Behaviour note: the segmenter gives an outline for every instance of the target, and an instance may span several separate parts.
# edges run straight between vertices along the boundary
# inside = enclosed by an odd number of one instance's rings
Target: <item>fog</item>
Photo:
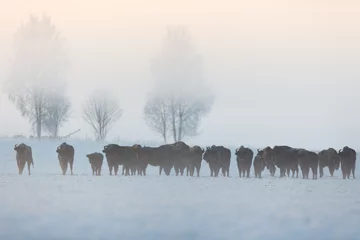
[[[93,137],[89,126],[83,122],[81,110],[82,104],[93,90],[100,88],[112,91],[120,102],[123,113],[122,117],[112,128],[107,139],[112,140],[119,138],[130,141],[147,140],[161,141],[160,135],[151,131],[143,119],[143,108],[148,94],[154,87],[151,71],[151,61],[161,49],[168,25],[183,25],[189,29],[197,53],[201,55],[204,82],[213,90],[216,97],[211,111],[202,121],[199,136],[183,140],[201,144],[238,145],[243,144],[261,147],[268,145],[283,144],[299,147],[320,149],[331,146],[338,148],[347,145],[356,149],[360,147],[358,142],[360,115],[356,105],[360,100],[358,92],[360,72],[360,50],[358,44],[360,40],[360,3],[353,1],[302,1],[298,3],[280,0],[270,1],[261,0],[251,1],[170,1],[95,1],[53,1],[39,0],[27,1],[13,0],[0,3],[0,70],[1,88],[8,75],[13,54],[12,50],[13,36],[19,26],[33,14],[39,15],[46,13],[65,38],[71,64],[66,76],[69,96],[73,105],[72,116],[60,131],[60,136],[81,128],[76,137]],[[31,125],[19,113],[3,91],[0,104],[0,135],[31,134]]]

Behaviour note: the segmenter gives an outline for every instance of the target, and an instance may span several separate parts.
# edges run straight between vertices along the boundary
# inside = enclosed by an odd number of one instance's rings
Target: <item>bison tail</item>
[[[31,160],[31,163],[34,169],[34,162],[35,161]]]

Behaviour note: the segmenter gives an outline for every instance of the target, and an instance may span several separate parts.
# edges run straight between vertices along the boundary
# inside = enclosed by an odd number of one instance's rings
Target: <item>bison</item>
[[[202,159],[202,157],[204,153],[204,149],[198,146],[192,146],[194,147],[190,147],[189,152],[187,169],[187,176],[189,175],[192,177],[194,174],[195,169],[196,169],[197,175],[198,178],[200,175],[200,171]]]
[[[264,150],[264,154],[267,164],[273,168],[276,166],[280,169],[280,177],[285,177],[287,172],[288,177],[290,174],[290,170],[292,170],[292,175],[294,178],[295,171],[297,176],[298,176],[298,163],[297,158],[292,148],[288,146],[276,146],[272,149],[269,147],[265,149]],[[275,173],[274,169],[272,173]]]
[[[239,174],[240,179],[242,176],[245,177],[245,171],[246,173],[246,177],[249,178],[250,176],[250,171],[252,163],[253,156],[254,154],[252,150],[243,146],[241,146],[241,147],[235,150],[235,152],[237,163]]]
[[[212,145],[214,146],[208,147],[204,153],[203,159],[209,164],[211,174],[209,175],[212,176],[217,177],[219,173],[220,169],[222,169],[223,176],[228,176],[229,178],[229,171],[231,156],[231,150],[222,146],[218,146]]]
[[[68,165],[69,163],[71,174],[72,176],[73,174],[73,168],[74,156],[75,152],[73,146],[68,144],[65,142],[63,142],[56,150],[56,151],[58,154],[58,158],[60,166],[62,170],[62,174],[65,175],[66,175]]]
[[[312,171],[312,177],[314,180],[317,179],[318,166],[319,162],[318,154],[314,152],[303,149],[294,149],[293,151],[296,155],[297,159],[302,172],[303,179],[307,179],[309,178],[309,174],[310,168]]]
[[[92,174],[98,176],[102,175],[101,174],[101,170],[103,162],[104,157],[103,154],[96,152],[89,154],[86,155],[89,160],[89,162],[91,166],[92,170]]]
[[[274,155],[271,147],[267,147],[262,150],[258,150],[258,155],[259,153],[263,160],[265,165],[269,171],[271,176],[274,177],[274,176],[276,172],[275,157]]]
[[[181,176],[183,176],[185,168],[187,168],[188,165],[189,167],[190,162],[189,155],[189,151],[190,147],[188,145],[181,141],[179,141],[169,145],[173,146],[172,147],[172,155],[170,160],[172,160],[174,164],[174,169],[177,177],[180,173]]]
[[[31,147],[23,143],[19,144],[16,144],[14,147],[15,152],[16,150],[16,157],[19,174],[22,175],[25,165],[27,162],[28,170],[28,174],[31,175],[30,167],[31,163],[34,168],[34,163],[32,155],[32,151]]]
[[[130,175],[130,170],[132,170],[137,160],[137,156],[136,151],[137,146],[120,146],[116,144],[111,144],[104,146],[102,152],[105,153],[109,169],[109,174],[112,175],[112,171],[114,168],[114,174],[117,175],[118,171],[119,165],[123,165],[123,175],[125,170],[125,172],[126,176]],[[132,174],[134,174],[134,171],[132,171]]]
[[[255,178],[261,178],[261,174],[262,172],[265,168],[265,162],[262,156],[263,152],[262,153],[259,149],[258,151],[258,153],[255,157],[253,163],[254,170],[255,174]]]
[[[350,148],[347,146],[346,146],[342,148],[344,149],[340,149],[338,153],[340,157],[341,167],[342,172],[343,176],[343,179],[349,179],[351,172],[355,180],[355,176],[356,158],[356,152],[354,149]]]
[[[321,151],[318,153],[319,163],[320,178],[322,178],[324,173],[323,174],[323,169],[326,167],[328,167],[330,175],[333,177],[334,171],[339,169],[340,165],[340,156],[334,148],[330,148]]]

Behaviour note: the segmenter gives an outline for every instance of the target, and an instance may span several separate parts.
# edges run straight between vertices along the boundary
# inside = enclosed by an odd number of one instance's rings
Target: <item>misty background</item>
[[[206,1],[103,1],[99,2],[77,1],[23,1],[1,1],[0,16],[0,71],[1,89],[9,75],[11,64],[14,57],[13,50],[14,35],[18,28],[29,19],[30,14],[40,16],[45,13],[64,37],[70,64],[66,76],[68,97],[72,104],[71,117],[60,130],[61,136],[77,129],[82,130],[73,137],[92,138],[91,128],[82,119],[82,105],[95,89],[106,89],[115,95],[123,111],[121,118],[113,125],[107,137],[110,141],[121,139],[132,142],[151,140],[162,141],[161,136],[150,129],[144,120],[143,111],[148,95],[156,85],[151,71],[152,61],[161,51],[168,26],[184,26],[189,30],[196,53],[201,54],[203,83],[214,91],[215,98],[210,112],[201,120],[199,136],[183,139],[188,142],[204,145],[238,145],[242,144],[263,147],[267,145],[284,144],[296,147],[313,148],[341,147],[347,145],[356,149],[360,147],[358,141],[360,116],[357,108],[360,98],[358,93],[360,72],[360,49],[358,45],[360,38],[360,4],[355,1],[304,1],[297,3],[282,0],[233,1],[210,2]],[[3,90],[0,103],[0,135],[32,134],[31,125],[19,112]],[[170,78],[168,86],[174,86],[180,83]],[[200,94],[209,89],[192,87]]]

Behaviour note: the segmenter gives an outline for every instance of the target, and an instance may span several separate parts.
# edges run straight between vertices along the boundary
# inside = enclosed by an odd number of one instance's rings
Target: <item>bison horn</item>
[[[15,144],[15,149],[18,145],[19,144]]]

